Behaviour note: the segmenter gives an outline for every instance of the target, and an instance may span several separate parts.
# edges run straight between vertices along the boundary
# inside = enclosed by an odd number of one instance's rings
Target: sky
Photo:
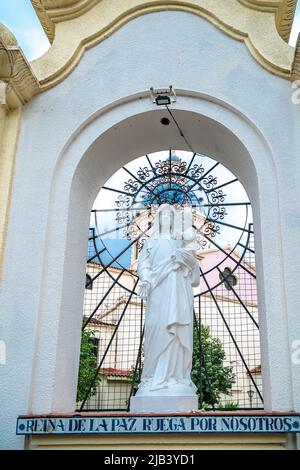
[[[4,23],[13,33],[17,39],[19,44],[28,60],[32,60],[44,54],[50,46],[50,44],[47,38],[36,14],[31,4],[30,0],[0,0],[0,22]]]
[[[15,35],[28,60],[33,60],[44,54],[50,46],[49,42],[40,24],[37,16],[31,4],[30,0],[0,0],[0,22],[4,23]],[[297,36],[300,31],[300,1],[298,0],[297,12],[296,13],[294,25],[291,36],[290,44],[294,46],[296,42]]]

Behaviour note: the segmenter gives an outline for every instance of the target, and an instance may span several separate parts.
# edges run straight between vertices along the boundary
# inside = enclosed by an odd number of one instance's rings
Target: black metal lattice
[[[199,398],[203,406],[215,409],[220,408],[259,409],[263,407],[256,284],[254,236],[250,202],[238,179],[219,163],[205,156],[194,153],[178,152],[179,157],[171,150],[166,153],[146,155],[123,167],[100,191],[97,205],[92,211],[87,263],[87,272],[83,322],[83,328],[92,332],[97,340],[97,367],[93,378],[100,374],[101,380],[94,395],[90,396],[94,381],[88,384],[85,398],[78,405],[79,410],[128,410],[130,396],[135,392],[141,373],[143,362],[143,338],[145,311],[145,304],[136,294],[138,279],[136,271],[136,260],[146,238],[149,234],[157,208],[164,203],[172,204],[178,209],[183,206],[192,207],[199,248],[198,252],[201,274],[201,285],[194,293],[195,340],[198,344],[199,361],[201,369]],[[224,368],[230,368],[234,379],[230,393],[221,393],[218,402],[203,403],[202,397],[212,395],[217,386],[215,378],[211,373],[213,349],[215,343],[220,342],[224,355],[222,361]],[[205,344],[200,340],[203,331],[209,331],[210,338]]]

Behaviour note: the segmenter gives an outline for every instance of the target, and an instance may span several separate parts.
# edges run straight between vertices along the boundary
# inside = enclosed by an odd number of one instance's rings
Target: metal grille
[[[238,180],[222,165],[205,156],[186,152],[175,152],[171,150],[139,158],[122,168],[101,190],[92,212],[87,261],[87,271],[83,321],[83,329],[90,331],[98,339],[97,350],[97,363],[94,376],[101,375],[95,393],[91,396],[93,380],[88,384],[85,396],[78,404],[79,410],[128,410],[130,396],[134,394],[140,377],[143,363],[143,333],[145,313],[145,304],[136,294],[137,281],[136,262],[144,241],[151,231],[151,225],[155,212],[160,204],[167,202],[179,208],[187,205],[193,207],[194,221],[199,247],[198,254],[201,272],[201,284],[194,292],[194,338],[198,360],[194,356],[194,366],[200,370],[198,392],[201,407],[209,409],[235,408],[242,409],[263,409],[259,336],[259,312],[257,303],[254,238],[251,207],[246,194]],[[222,391],[222,380],[231,380],[230,390]],[[217,376],[213,373],[214,367],[221,371]],[[223,357],[215,361],[216,352]]]

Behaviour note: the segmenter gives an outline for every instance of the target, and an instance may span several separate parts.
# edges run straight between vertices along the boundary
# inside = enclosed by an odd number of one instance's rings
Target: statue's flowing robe
[[[183,248],[182,240],[148,238],[145,243],[138,260],[138,271],[141,281],[147,280],[152,286],[147,300],[145,321],[144,366],[139,390],[141,395],[144,386],[151,391],[171,387],[174,383],[190,386],[194,393],[195,387],[190,378],[192,363],[193,339],[193,287],[199,284],[200,275],[198,262],[194,254]],[[186,266],[179,265],[170,257],[181,251],[185,251]]]

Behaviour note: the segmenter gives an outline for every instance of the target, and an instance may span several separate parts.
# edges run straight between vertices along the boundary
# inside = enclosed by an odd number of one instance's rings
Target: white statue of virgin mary
[[[145,319],[144,365],[140,384],[136,396],[131,398],[131,411],[148,412],[189,411],[198,407],[198,403],[195,386],[191,380],[191,375],[193,344],[193,286],[199,285],[200,279],[199,265],[195,253],[197,246],[195,239],[195,232],[192,226],[192,217],[190,209],[186,209],[179,214],[170,204],[162,204],[155,215],[153,235],[146,240],[138,260],[138,274],[140,278],[139,293],[140,297],[147,301]]]

